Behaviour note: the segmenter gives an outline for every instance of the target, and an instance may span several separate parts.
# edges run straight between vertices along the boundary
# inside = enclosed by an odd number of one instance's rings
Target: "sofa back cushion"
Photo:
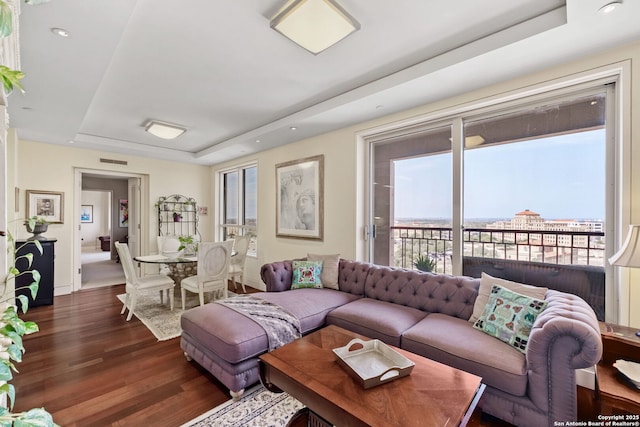
[[[369,265],[369,272],[366,280],[364,293],[367,297],[412,307],[430,313],[441,313],[467,320],[472,314],[475,300],[478,294],[480,279],[461,276],[455,276],[415,271],[376,265]]]
[[[339,263],[339,271],[338,280],[339,290],[345,292],[360,296],[364,296],[365,283],[369,274],[370,269],[373,265],[368,263],[341,259]]]

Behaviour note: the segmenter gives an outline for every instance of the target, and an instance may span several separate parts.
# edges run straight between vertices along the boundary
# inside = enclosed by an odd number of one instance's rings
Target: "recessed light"
[[[68,143],[70,144],[74,144],[75,141],[73,140],[69,140]]]
[[[622,5],[622,1],[614,1],[606,4],[599,9],[599,13],[607,14],[612,12]]]
[[[260,143],[262,141],[260,139],[256,139],[255,141],[256,143]]]
[[[292,127],[291,125],[290,130],[293,131],[297,130],[297,127],[293,126]]]
[[[68,31],[61,28],[51,28],[51,32],[61,37],[69,37],[69,35],[70,35]]]

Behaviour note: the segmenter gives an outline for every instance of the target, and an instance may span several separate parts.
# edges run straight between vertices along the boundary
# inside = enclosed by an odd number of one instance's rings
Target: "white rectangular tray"
[[[381,341],[376,339],[366,341],[356,338],[349,342],[346,346],[333,349],[337,362],[351,374],[366,389],[406,376],[410,374],[415,364],[404,356],[392,349]]]

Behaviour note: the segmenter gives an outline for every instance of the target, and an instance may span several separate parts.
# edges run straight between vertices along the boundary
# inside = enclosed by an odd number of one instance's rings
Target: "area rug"
[[[285,426],[294,414],[300,409],[304,407],[304,405],[286,393],[274,393],[267,391],[262,385],[258,385],[247,391],[239,401],[230,400],[202,415],[186,423],[182,427],[246,427]]]
[[[165,304],[161,304],[160,299],[159,292],[153,292],[140,295],[136,304],[134,311],[134,316],[138,318],[153,334],[160,342],[181,336],[180,317],[182,313],[182,302],[179,288],[174,293],[174,310],[171,311],[165,299]],[[187,292],[187,299],[184,306],[187,310],[199,305],[198,294]],[[125,294],[121,294],[116,297],[124,304]],[[230,291],[228,297],[235,295]]]

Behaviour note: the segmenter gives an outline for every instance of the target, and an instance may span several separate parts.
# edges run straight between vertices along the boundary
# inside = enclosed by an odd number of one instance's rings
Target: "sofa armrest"
[[[534,404],[549,414],[549,421],[552,426],[554,421],[576,419],[577,413],[575,370],[596,365],[602,357],[602,343],[598,321],[592,308],[582,299],[572,294],[549,290],[546,295],[546,299],[549,303],[547,307],[537,318],[530,335],[526,353],[529,382],[528,394]]]
[[[275,262],[264,264],[261,268],[260,274],[263,281],[265,283],[267,292],[279,292],[291,289],[292,277],[292,261],[287,260],[285,261]]]

